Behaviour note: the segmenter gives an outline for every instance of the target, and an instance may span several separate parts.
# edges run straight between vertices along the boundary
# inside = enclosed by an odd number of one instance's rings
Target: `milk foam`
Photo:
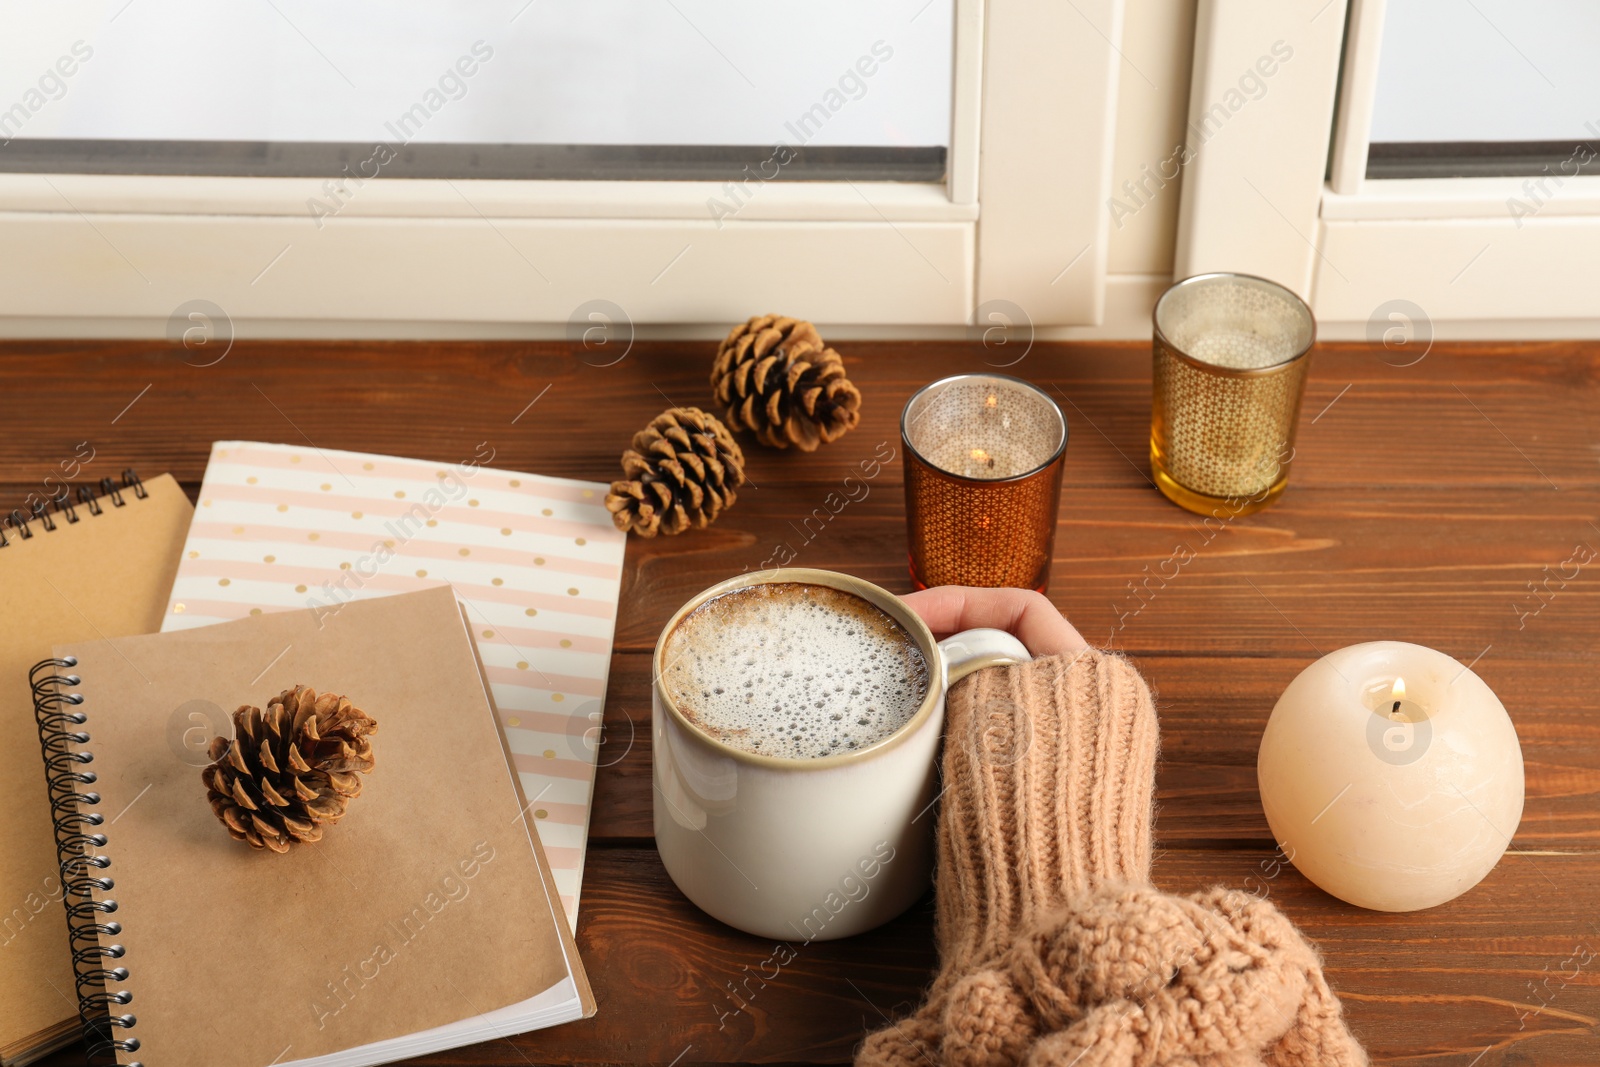
[[[928,665],[913,638],[890,615],[858,596],[828,587],[802,583],[768,583],[734,591],[706,602],[679,622],[663,649],[663,684],[683,715],[718,740],[751,753],[788,758],[817,758],[861,749],[894,733],[915,715],[928,690]]]

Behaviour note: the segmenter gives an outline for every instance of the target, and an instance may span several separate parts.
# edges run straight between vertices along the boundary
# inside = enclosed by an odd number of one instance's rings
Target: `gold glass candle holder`
[[[1000,374],[964,374],[932,382],[910,397],[901,419],[911,580],[918,589],[938,585],[1009,586],[1045,590],[1048,580],[1068,432],[1065,416],[1050,397],[1027,381]]]
[[[1273,282],[1243,274],[1214,273],[1188,278],[1170,287],[1157,302],[1153,315],[1153,407],[1150,452],[1154,480],[1164,495],[1182,507],[1201,514],[1229,518],[1258,511],[1273,502],[1286,488],[1315,328],[1311,310],[1296,294]]]

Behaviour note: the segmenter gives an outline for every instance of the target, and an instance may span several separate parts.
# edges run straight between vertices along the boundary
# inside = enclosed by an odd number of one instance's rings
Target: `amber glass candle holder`
[[[1219,273],[1191,277],[1168,288],[1154,308],[1152,424],[1150,450],[1153,479],[1164,495],[1187,510],[1227,519],[1257,511],[1275,501],[1287,485],[1315,327],[1311,310],[1296,294],[1273,282],[1248,275]]]
[[[943,379],[922,388],[906,403],[901,422],[911,578],[918,589],[947,584],[990,587],[1009,586],[1044,590],[1048,581],[1068,431],[1065,416],[1049,396],[1029,382],[1001,374],[966,374]]]

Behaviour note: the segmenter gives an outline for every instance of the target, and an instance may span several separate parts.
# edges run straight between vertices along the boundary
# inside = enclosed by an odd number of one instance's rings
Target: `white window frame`
[[[0,173],[0,334],[20,336],[128,333],[160,335],[176,309],[197,299],[215,304],[243,331],[267,335],[310,331],[350,336],[469,335],[486,327],[564,326],[581,306],[608,300],[635,324],[726,324],[757,312],[779,310],[837,326],[968,325],[981,304],[1007,302],[986,322],[1013,321],[1015,308],[1035,326],[1099,325],[1104,313],[1109,224],[1102,206],[1110,190],[1123,0],[957,0],[951,144],[944,183],[774,182],[762,186],[720,227],[706,204],[728,196],[721,183],[380,179],[363,186],[336,216],[315,221],[305,204],[326,195],[323,179]]]
[[[1297,53],[1265,97],[1242,110],[1196,158],[1185,175],[1176,264],[1178,277],[1210,270],[1241,270],[1278,279],[1306,296],[1327,336],[1362,336],[1400,322],[1386,310],[1406,301],[1428,321],[1409,325],[1439,336],[1591,335],[1600,330],[1600,288],[1593,283],[1595,255],[1600,251],[1600,177],[1568,177],[1530,216],[1513,216],[1510,201],[1531,202],[1525,178],[1366,179],[1365,172],[1386,0],[1200,0],[1190,115],[1193,122],[1265,40],[1289,39]]]

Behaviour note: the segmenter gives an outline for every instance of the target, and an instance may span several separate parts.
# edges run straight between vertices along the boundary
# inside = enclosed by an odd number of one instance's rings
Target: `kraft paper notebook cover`
[[[541,813],[536,825],[571,923],[576,919],[596,762],[617,758],[598,744],[620,589],[625,541],[604,506],[607,485],[489,468],[495,451],[486,445],[452,463],[286,445],[223,440],[214,444],[162,630],[173,630],[278,611],[328,606],[415,589],[439,580],[450,582],[468,612],[523,788]]]
[[[412,593],[347,604],[334,613],[285,612],[184,631],[56,647],[56,686],[40,712],[80,712],[86,720],[52,735],[40,727],[46,747],[92,753],[107,855],[115,885],[94,898],[115,898],[118,932],[98,931],[99,946],[128,972],[106,986],[132,999],[111,1009],[132,1022],[108,1035],[140,1044],[117,1058],[154,1067],[247,1067],[375,1064],[591,1015],[593,1001],[521,794],[510,768],[467,624],[448,585]],[[275,854],[231,839],[208,805],[198,757],[185,734],[196,713],[210,721],[244,702],[263,708],[271,697],[298,683],[343,694],[377,720],[374,767],[342,819],[326,828],[322,840]],[[57,780],[56,793],[85,786]]]
[[[6,529],[0,552],[0,910],[0,1059],[7,1065],[24,1062],[77,1035],[76,1001],[64,927],[50,810],[40,777],[37,736],[28,681],[29,667],[48,655],[56,642],[154,632],[159,626],[192,510],[186,496],[169,475],[141,483],[130,474],[124,484],[80,493],[68,507],[51,506],[44,516]]]

